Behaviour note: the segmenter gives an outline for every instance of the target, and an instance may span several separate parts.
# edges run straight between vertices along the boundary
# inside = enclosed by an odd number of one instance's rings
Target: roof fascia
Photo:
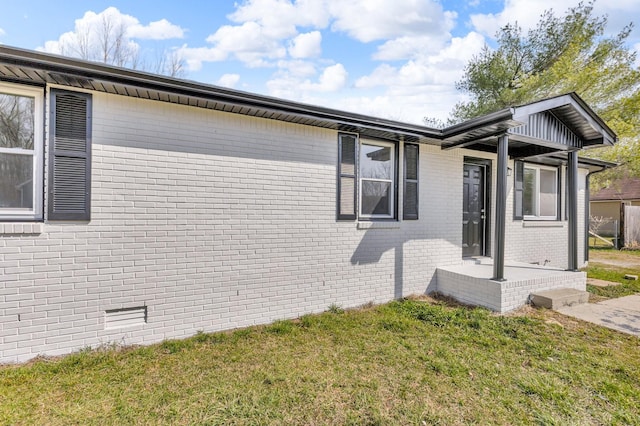
[[[442,139],[442,132],[437,129],[328,108],[310,105],[201,83],[112,66],[110,65],[0,45],[0,56],[13,65],[22,66],[97,80],[135,86],[143,88],[182,94],[208,99],[212,98],[235,105],[249,105],[275,111],[299,115],[303,117],[325,119],[338,124],[362,126],[377,130],[383,130],[400,133],[412,137],[418,137],[430,139]]]

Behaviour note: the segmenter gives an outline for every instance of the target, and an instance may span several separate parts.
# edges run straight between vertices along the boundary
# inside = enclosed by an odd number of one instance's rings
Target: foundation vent
[[[115,309],[105,311],[105,329],[113,329],[122,328],[139,325],[144,325],[147,321],[147,309],[146,305],[141,307],[138,307]]]

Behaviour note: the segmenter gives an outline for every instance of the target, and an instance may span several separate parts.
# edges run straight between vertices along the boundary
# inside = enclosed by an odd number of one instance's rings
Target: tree
[[[77,22],[75,31],[65,34],[60,40],[57,47],[60,54],[75,57],[86,60],[95,61],[126,68],[146,70],[175,77],[184,77],[184,61],[177,50],[164,51],[150,64],[142,58],[139,45],[128,36],[128,24],[116,9],[108,9],[96,16],[96,22]]]
[[[620,142],[615,148],[597,150],[591,154],[601,158],[625,163],[625,167],[617,172],[640,176],[640,72],[635,65],[636,54],[627,47],[627,40],[633,27],[631,23],[614,36],[606,36],[607,17],[593,15],[593,3],[589,2],[569,9],[563,17],[556,17],[552,10],[544,12],[536,27],[525,34],[517,24],[508,24],[497,32],[497,49],[492,49],[487,46],[467,64],[463,78],[456,85],[457,89],[468,94],[471,101],[456,104],[448,121],[455,123],[515,105],[519,105],[570,92],[577,92],[607,123],[619,136]]]

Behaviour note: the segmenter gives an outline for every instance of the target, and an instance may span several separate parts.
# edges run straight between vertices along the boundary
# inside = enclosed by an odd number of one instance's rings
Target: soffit
[[[52,55],[0,46],[0,77],[8,81],[39,85],[54,84],[75,88],[209,109],[347,132],[354,132],[366,137],[441,145],[440,131],[423,126],[415,125],[353,113],[315,106],[183,80]]]

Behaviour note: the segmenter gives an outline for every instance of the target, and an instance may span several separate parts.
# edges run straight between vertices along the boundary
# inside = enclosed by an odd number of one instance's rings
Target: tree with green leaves
[[[600,158],[626,164],[615,173],[640,176],[640,71],[635,64],[636,54],[627,47],[627,40],[633,27],[631,23],[614,36],[606,36],[607,16],[593,16],[593,2],[570,8],[563,17],[556,17],[552,10],[544,12],[536,27],[524,33],[517,23],[504,26],[497,32],[497,47],[493,49],[486,45],[466,66],[464,76],[456,85],[457,89],[469,95],[470,101],[456,104],[449,118],[449,125],[511,106],[524,104],[574,91],[585,100],[607,123],[619,135],[620,141],[614,148],[597,149],[589,154]]]

